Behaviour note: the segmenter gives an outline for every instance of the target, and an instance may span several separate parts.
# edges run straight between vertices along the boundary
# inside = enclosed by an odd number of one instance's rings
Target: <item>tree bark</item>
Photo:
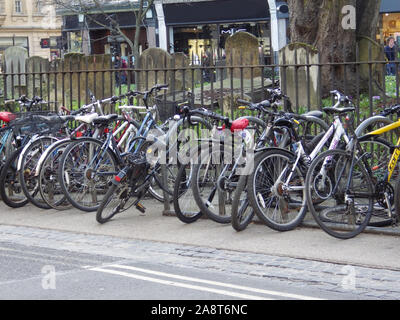
[[[370,37],[375,41],[377,23],[379,15],[380,0],[288,0],[290,12],[290,36],[292,42],[300,42],[309,44],[317,48],[320,56],[320,64],[332,63],[353,62],[357,60],[356,51],[357,36],[361,35]],[[322,92],[324,96],[328,95],[330,90],[336,89],[351,95],[355,91],[356,75],[356,70],[355,66],[342,66],[337,65],[323,67],[321,71],[321,80]],[[357,24],[355,29],[347,29],[343,28],[342,22],[344,18],[342,11],[343,7],[351,4],[356,10],[356,20]]]

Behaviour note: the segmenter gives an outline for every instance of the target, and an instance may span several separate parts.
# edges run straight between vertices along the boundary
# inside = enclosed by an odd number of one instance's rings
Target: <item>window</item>
[[[22,5],[21,0],[16,0],[15,3],[15,13],[22,13]]]
[[[36,0],[35,3],[35,12],[38,13],[42,13],[42,1],[40,0]]]

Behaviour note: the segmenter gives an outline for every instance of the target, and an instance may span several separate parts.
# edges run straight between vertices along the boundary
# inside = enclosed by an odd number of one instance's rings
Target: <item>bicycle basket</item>
[[[193,109],[194,105],[194,94],[188,91],[176,91],[165,94],[159,95],[155,97],[155,102],[157,106],[160,120],[164,122],[164,121],[178,113],[178,110],[180,106],[186,105]]]

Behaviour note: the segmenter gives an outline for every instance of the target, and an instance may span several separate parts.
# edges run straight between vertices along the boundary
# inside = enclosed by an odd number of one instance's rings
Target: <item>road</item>
[[[162,207],[146,203],[149,209],[145,217],[135,212],[125,214],[104,225],[97,224],[92,213],[82,213],[72,209],[64,212],[40,210],[29,205],[25,208],[13,210],[0,205],[0,299],[64,299],[183,300],[197,301],[252,300],[264,299],[291,300],[326,299],[330,300],[387,299],[400,299],[400,267],[397,236],[363,234],[353,240],[341,241],[331,238],[318,229],[304,228],[285,233],[277,233],[261,225],[253,224],[243,232],[237,233],[228,225],[219,225],[211,221],[203,219],[193,225],[185,225],[174,217],[161,216]]]

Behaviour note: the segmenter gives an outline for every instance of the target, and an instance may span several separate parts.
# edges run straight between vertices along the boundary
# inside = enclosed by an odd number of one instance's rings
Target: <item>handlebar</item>
[[[391,106],[386,108],[382,111],[381,111],[380,115],[385,116],[387,116],[391,114],[398,113],[399,115],[400,111],[400,105],[393,105],[395,106]]]
[[[335,95],[337,101],[333,108],[338,108],[341,103],[351,103],[351,99],[347,96],[344,95],[337,90],[332,90],[334,91],[330,91],[331,95]]]

